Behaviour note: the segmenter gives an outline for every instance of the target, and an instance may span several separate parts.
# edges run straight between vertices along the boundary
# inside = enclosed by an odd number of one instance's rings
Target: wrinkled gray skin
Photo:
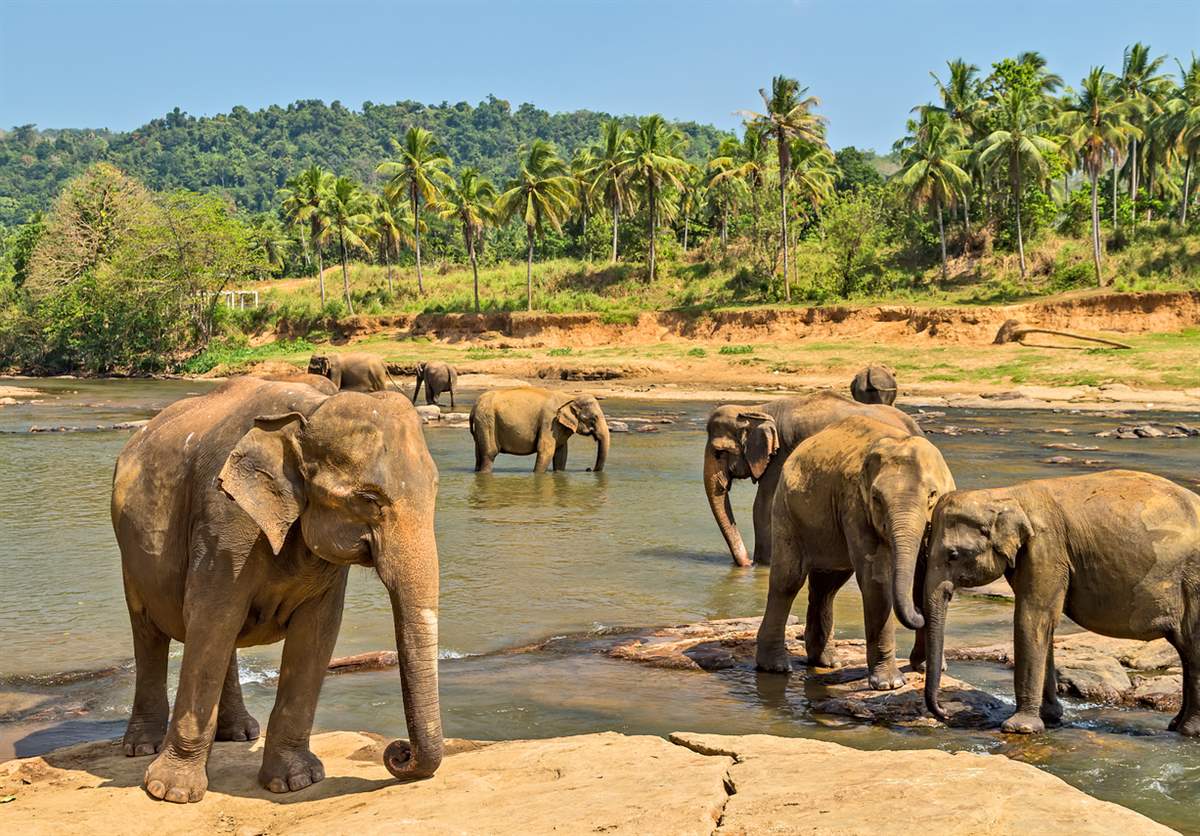
[[[905,684],[896,663],[892,609],[905,626],[919,631],[910,661],[919,670],[924,660],[923,620],[913,607],[913,582],[930,515],[937,500],[956,485],[939,451],[927,439],[870,418],[851,417],[831,426],[802,442],[784,463],[773,501],[773,548],[768,599],[758,634],[756,661],[761,670],[786,673],[792,668],[784,631],[794,598],[805,583],[809,583],[808,609],[804,640],[810,666],[833,667],[833,655],[828,643],[833,631],[833,600],[838,589],[854,574],[862,593],[870,687],[887,691]]]
[[[954,492],[943,497],[935,509],[924,585],[927,658],[938,659],[943,653],[946,611],[956,588],[984,585],[1004,575],[1015,592],[1014,638],[1016,711],[1001,727],[1009,733],[1035,733],[1060,722],[1062,710],[1057,693],[1053,647],[1054,629],[1063,613],[1085,629],[1107,636],[1140,640],[1167,639],[1180,654],[1183,672],[1183,702],[1169,728],[1184,735],[1200,736],[1200,496],[1165,479],[1145,473],[1115,470],[1098,473],[1025,482],[1007,488]],[[937,700],[941,672],[934,665],[925,682],[925,700],[932,714],[946,720]]]
[[[755,563],[769,564],[771,554],[771,504],[783,461],[805,439],[842,419],[857,415],[871,417],[916,435],[924,434],[910,417],[894,407],[859,403],[830,391],[811,395],[785,398],[754,406],[724,405],[714,410],[708,419],[703,468],[704,486],[709,505],[735,564],[748,567],[751,561],[735,521],[728,495],[734,480],[750,478],[759,484],[753,509]]]
[[[854,378],[850,387],[853,399],[861,403],[893,405],[897,395],[897,385],[893,373],[884,366],[876,365],[871,365],[859,371]]]
[[[340,391],[374,392],[384,390],[389,379],[386,366],[380,357],[374,354],[356,353],[342,353],[338,354],[320,355],[315,354],[310,358],[308,373],[329,378]]]
[[[455,409],[455,401],[454,390],[457,379],[457,373],[455,369],[444,362],[434,361],[418,363],[416,370],[416,383],[412,396],[412,401],[414,405],[424,382],[426,390],[426,403],[430,405],[436,405],[442,392],[449,392],[451,409]]]
[[[603,471],[609,449],[610,435],[604,414],[596,398],[590,395],[576,395],[532,387],[491,390],[482,394],[470,413],[470,428],[476,444],[476,472],[491,472],[495,457],[500,453],[519,455],[536,454],[534,472],[544,472],[552,464],[555,471],[566,470],[567,442],[573,434],[591,436],[597,441],[597,453],[592,472]]]
[[[371,566],[390,593],[409,742],[393,741],[383,754],[386,767],[401,781],[430,777],[439,766],[443,750],[437,679],[438,555],[433,531],[438,475],[412,404],[400,394],[342,392],[329,397],[306,385],[240,377],[203,396],[175,402],[134,435],[119,456],[113,480],[112,519],[121,554],[125,593],[133,631],[136,668],[134,705],[123,743],[127,756],[158,754],[145,771],[145,787],[153,797],[174,802],[200,801],[207,789],[207,761],[213,740],[255,739],[260,726],[246,711],[239,686],[236,648],[284,641],[276,701],[268,725],[259,782],[274,793],[298,790],[324,778],[323,767],[308,747],[317,700],[338,633],[349,566]],[[173,711],[169,711],[166,684],[169,641],[185,643]]]
[[[254,374],[250,376],[262,379],[292,383],[302,383],[312,387],[323,394],[332,395],[339,391],[337,387],[329,378],[311,373],[277,374],[268,373],[268,374]]]

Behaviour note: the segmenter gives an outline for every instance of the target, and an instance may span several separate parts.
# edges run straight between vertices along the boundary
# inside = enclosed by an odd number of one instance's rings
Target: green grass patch
[[[720,348],[718,353],[721,355],[739,355],[752,354],[755,348],[751,345],[725,345]]]
[[[707,352],[704,348],[700,347],[694,347],[686,352],[687,356],[696,357],[703,357],[707,356]]]
[[[250,347],[242,341],[220,341],[212,343],[203,351],[189,359],[182,366],[180,370],[187,374],[203,374],[220,367],[228,373],[243,370],[259,362],[270,359],[278,359],[286,355],[310,353],[317,347],[305,338],[292,341],[283,341],[256,347]]]

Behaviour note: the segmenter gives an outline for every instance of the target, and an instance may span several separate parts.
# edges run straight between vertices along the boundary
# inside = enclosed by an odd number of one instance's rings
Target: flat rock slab
[[[835,668],[807,668],[802,627],[792,618],[787,629],[788,649],[793,658],[793,672],[803,678],[803,688],[785,690],[784,699],[806,702],[811,712],[884,725],[922,726],[938,724],[925,709],[923,695],[924,675],[902,665],[905,684],[896,690],[874,691],[867,682],[866,648],[863,640],[833,640]],[[755,672],[756,636],[760,618],[744,618],[707,621],[650,630],[620,640],[606,651],[610,657],[668,669],[703,671],[744,671],[748,676],[769,677],[778,676]],[[943,676],[941,703],[954,726],[984,728],[997,727],[1012,710],[995,697],[969,684]]]
[[[1165,834],[1174,832],[1133,811],[1091,797],[1035,767],[1000,756],[930,750],[896,751],[859,751],[828,742],[761,735],[734,736],[675,733],[670,740],[699,752],[735,758],[727,774],[732,791],[715,834],[801,833],[808,834],[861,834],[873,836],[894,828],[907,833],[1004,834],[1064,833],[1079,834]]]

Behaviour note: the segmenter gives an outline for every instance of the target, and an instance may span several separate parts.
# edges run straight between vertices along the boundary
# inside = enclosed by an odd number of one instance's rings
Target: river
[[[590,439],[575,439],[567,473],[532,475],[532,459],[501,456],[492,475],[476,475],[468,430],[432,427],[425,434],[441,474],[437,527],[441,566],[442,705],[447,736],[486,739],[532,738],[604,730],[659,734],[678,730],[811,736],[865,749],[929,747],[997,752],[1034,763],[1093,795],[1129,806],[1176,828],[1195,831],[1200,799],[1200,744],[1165,732],[1168,715],[1067,702],[1067,727],[1030,740],[946,729],[888,729],[813,717],[785,680],[735,671],[715,674],[652,669],[587,652],[588,637],[602,630],[761,614],[768,571],[732,568],[699,484],[704,421],[711,404],[607,399],[603,404],[611,420],[634,416],[670,418],[653,432],[615,434],[606,472],[584,472],[595,453]],[[95,428],[149,417],[167,403],[213,385],[194,381],[56,381],[0,381],[43,390],[42,402],[0,407],[0,693],[45,700],[37,711],[12,711],[0,727],[0,758],[35,754],[79,740],[120,736],[132,695],[131,643],[108,507],[112,464],[130,433]],[[1200,472],[1200,439],[1095,440],[1090,434],[1122,423],[1116,415],[960,410],[938,419],[937,426],[958,426],[962,435],[933,434],[962,488],[1075,471],[1043,461],[1059,452],[1042,445],[1064,441],[1086,442],[1103,448],[1083,455],[1119,466],[1155,471],[1195,489]],[[317,717],[317,729],[365,729],[396,737],[404,732],[398,675],[389,671],[332,677],[326,680]],[[368,570],[353,570],[336,655],[394,647],[385,590]],[[962,598],[952,605],[948,639],[960,645],[1011,640],[1012,607],[1002,601]],[[271,706],[279,646],[241,651],[243,684],[248,706],[264,725]],[[1011,700],[1011,673],[995,665],[951,663],[950,673]],[[851,583],[837,598],[837,636],[862,637],[861,608]],[[499,652],[550,637],[580,635],[552,651],[518,654]],[[752,489],[747,483],[734,490],[735,509],[748,537]],[[29,433],[30,425],[80,427],[78,432]],[[117,671],[75,679],[61,674],[108,667]],[[173,645],[171,693],[181,647]],[[911,634],[900,630],[899,647],[906,654]]]

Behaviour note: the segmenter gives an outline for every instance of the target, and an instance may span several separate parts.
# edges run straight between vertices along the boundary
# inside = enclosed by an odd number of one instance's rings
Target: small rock
[[[16,405],[18,402],[15,398],[9,397],[2,397],[0,400],[0,406]]]
[[[645,425],[638,427],[636,431],[640,433],[655,433],[659,432],[659,427],[652,425]]]
[[[1121,654],[1119,658],[1122,664],[1128,667],[1139,670],[1152,670],[1168,668],[1179,663],[1179,654],[1166,639],[1158,639],[1133,648],[1128,652]]]
[[[1058,465],[1066,465],[1074,463],[1074,459],[1070,457],[1062,455],[1057,455],[1041,460],[1042,463]]]
[[[1050,434],[1069,435],[1073,434],[1072,430],[1065,428],[1051,428],[1044,431]]]
[[[1148,424],[1133,427],[1133,431],[1139,438],[1160,438],[1165,436],[1164,432]]]
[[[1200,428],[1196,428],[1182,422],[1174,425],[1174,429],[1188,436],[1195,437],[1200,437]]]
[[[450,412],[441,415],[441,420],[449,422],[469,422],[470,413],[460,412]]]
[[[628,424],[623,421],[611,420],[607,422],[610,433],[628,433],[630,430]]]
[[[1139,677],[1133,689],[1126,694],[1126,702],[1135,706],[1166,712],[1178,712],[1182,702],[1182,675],[1166,675],[1165,676]]]
[[[1120,703],[1132,684],[1121,663],[1111,656],[1078,654],[1056,665],[1057,671],[1059,692],[1080,697],[1086,700],[1097,702]]]
[[[1097,446],[1093,445],[1083,445],[1072,442],[1060,442],[1056,443],[1050,443],[1042,445],[1044,449],[1050,449],[1067,450],[1079,452],[1090,451],[1097,451],[1101,449]]]
[[[111,429],[116,430],[122,430],[137,429],[146,425],[149,421],[149,419],[130,421],[116,423],[111,426]]]
[[[441,412],[439,407],[435,405],[427,404],[416,406],[415,408],[423,423],[429,423],[437,421],[441,419]]]

